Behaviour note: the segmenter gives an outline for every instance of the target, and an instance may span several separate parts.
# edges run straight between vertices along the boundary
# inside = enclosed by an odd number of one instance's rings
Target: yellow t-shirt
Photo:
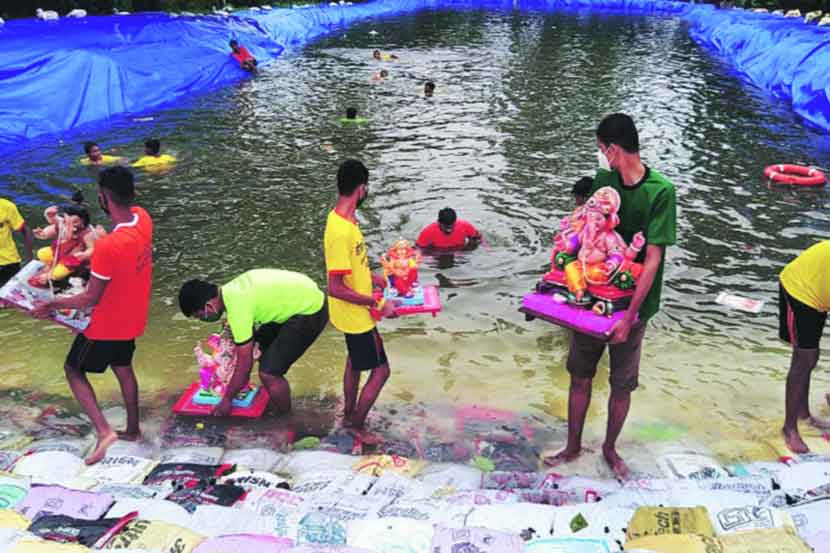
[[[15,204],[8,200],[0,198],[0,266],[13,264],[22,261],[13,239],[12,232],[19,230],[25,222]]]
[[[328,215],[324,238],[325,257],[327,273],[345,274],[344,282],[347,286],[356,292],[368,296],[372,296],[373,286],[371,272],[368,261],[368,253],[364,238],[358,226],[353,222],[346,219],[332,210]],[[333,326],[342,332],[352,334],[364,333],[374,328],[375,324],[367,306],[354,304],[329,296],[329,317]]]
[[[780,281],[786,291],[795,299],[821,312],[830,312],[830,239],[813,245],[788,264],[782,271],[780,275]]]
[[[107,155],[102,155],[101,161],[98,165],[109,165],[117,163],[121,158],[117,156]],[[93,165],[92,161],[88,157],[84,157],[79,160],[79,163],[86,166]]]
[[[176,158],[174,156],[167,154],[163,154],[159,156],[153,156],[145,155],[132,164],[132,166],[138,168],[172,164],[176,162]]]

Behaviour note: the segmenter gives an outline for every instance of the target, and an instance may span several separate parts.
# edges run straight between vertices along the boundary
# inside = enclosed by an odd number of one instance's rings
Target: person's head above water
[[[577,206],[583,205],[587,201],[594,183],[594,178],[585,176],[579,179],[573,186],[571,192],[574,197],[575,202]]]
[[[346,109],[346,118],[349,119],[356,119],[357,115],[357,109],[353,107],[350,107]]]
[[[347,159],[341,163],[337,173],[337,186],[339,195],[344,198],[356,198],[358,208],[368,195],[368,181],[369,173],[367,168],[361,161],[353,159]]]
[[[429,97],[433,96],[435,89],[435,83],[432,81],[427,81],[424,85],[424,96]]]
[[[197,279],[186,281],[182,286],[179,293],[179,305],[182,312],[186,317],[194,317],[206,322],[213,322],[218,320],[221,316],[224,310],[224,306],[219,296],[219,289],[216,285],[209,282]]]
[[[377,49],[373,51],[373,58],[376,60],[381,60],[382,58],[381,51]]]
[[[626,159],[635,158],[639,163],[639,139],[637,130],[633,120],[630,116],[620,113],[616,113],[607,116],[601,121],[596,131],[598,151],[597,155],[600,167],[607,170],[619,169],[622,165],[626,163]]]
[[[89,159],[94,162],[99,162],[102,158],[102,154],[101,150],[99,146],[96,142],[89,141],[84,143],[84,151]]]
[[[237,52],[239,50],[239,46],[238,42],[234,39],[233,39],[229,41],[229,45],[233,52]]]
[[[457,214],[451,207],[445,207],[439,211],[437,222],[439,227],[442,232],[448,235],[452,233],[457,219]]]
[[[161,145],[158,139],[151,138],[145,141],[145,151],[146,155],[154,156],[158,156],[160,153]]]
[[[128,168],[120,166],[114,166],[106,169],[100,173],[98,180],[99,189],[98,194],[99,203],[102,209],[109,215],[112,211],[113,204],[123,209],[130,207],[134,200],[135,196],[135,191],[134,178],[132,173]]]
[[[389,73],[388,70],[384,69],[383,68],[380,72],[380,76],[381,78],[385,78],[388,77]]]

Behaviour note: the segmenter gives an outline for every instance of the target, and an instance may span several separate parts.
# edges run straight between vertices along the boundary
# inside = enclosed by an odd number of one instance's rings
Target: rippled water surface
[[[669,177],[678,189],[678,244],[668,252],[663,309],[648,332],[640,379],[622,449],[634,452],[653,423],[667,422],[690,440],[727,454],[758,450],[760,440],[773,439],[781,419],[788,348],[776,340],[776,279],[783,264],[830,231],[827,191],[768,187],[759,177],[766,163],[805,161],[830,166],[830,138],[801,124],[786,106],[739,82],[722,63],[695,45],[682,24],[672,19],[567,13],[455,12],[438,11],[361,24],[283,57],[253,79],[171,110],[97,134],[104,148],[138,156],[142,136],[156,135],[184,160],[170,175],[140,175],[141,202],[155,218],[155,281],[149,330],[139,344],[136,366],[148,419],[159,418],[196,373],[191,346],[211,329],[179,316],[175,294],[183,280],[201,276],[221,283],[253,267],[274,266],[306,272],[323,285],[322,234],[326,215],[335,200],[334,175],[339,160],[350,155],[364,160],[370,169],[370,197],[360,219],[374,258],[399,236],[412,238],[448,204],[483,230],[488,245],[475,251],[426,259],[422,281],[440,284],[445,310],[436,319],[413,317],[382,323],[393,374],[379,402],[384,412],[441,412],[450,405],[479,404],[516,411],[546,422],[561,438],[567,402],[566,331],[537,321],[526,323],[516,307],[546,266],[557,220],[573,206],[568,189],[577,178],[595,171],[594,128],[604,114],[624,110],[637,120],[646,162]],[[65,331],[9,311],[0,312],[2,389],[19,397],[71,403],[61,367],[71,339]],[[20,200],[26,218],[38,222],[43,207],[80,186],[94,202],[94,177],[74,163],[79,146],[65,143],[24,153],[4,164],[0,193]],[[288,374],[300,408],[324,418],[340,391],[345,352],[342,337],[331,328]],[[595,447],[604,431],[608,362],[603,360],[585,438]],[[721,290],[768,301],[760,316],[732,311],[713,302]],[[370,82],[379,65],[370,56],[375,47],[399,54],[385,83]],[[116,381],[110,375],[94,381],[105,404],[118,404]],[[371,120],[365,127],[343,127],[337,121],[349,105]],[[815,402],[830,384],[826,369],[814,377]],[[436,97],[425,100],[420,94],[426,78],[437,82]]]

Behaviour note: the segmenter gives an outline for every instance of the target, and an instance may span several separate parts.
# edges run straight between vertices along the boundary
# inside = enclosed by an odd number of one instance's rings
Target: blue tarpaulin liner
[[[59,134],[94,123],[103,124],[117,116],[139,114],[247,77],[229,56],[228,40],[235,37],[266,64],[288,48],[301,46],[340,27],[368,18],[411,12],[426,8],[545,9],[608,11],[672,15],[689,20],[693,39],[723,55],[749,81],[792,104],[794,110],[808,121],[824,129],[830,129],[830,30],[775,16],[660,0],[378,0],[357,6],[322,5],[304,9],[277,9],[267,12],[242,11],[230,16],[173,17],[162,13],[65,19],[57,21],[15,20],[0,28],[0,149],[13,148],[34,137]]]

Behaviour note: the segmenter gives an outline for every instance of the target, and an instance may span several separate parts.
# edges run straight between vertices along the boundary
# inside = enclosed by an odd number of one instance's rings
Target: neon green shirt
[[[610,172],[600,169],[595,178],[592,194],[604,186],[612,186],[620,195],[621,203],[619,212],[620,222],[615,229],[629,245],[636,232],[643,231],[647,245],[669,246],[676,243],[676,193],[673,184],[661,174],[651,168],[646,168],[646,173],[642,180],[632,186],[624,186],[619,173],[615,171]],[[662,259],[650,290],[640,307],[639,318],[645,322],[659,311],[662,287],[665,253],[665,248]],[[637,257],[636,262],[643,262],[645,258],[646,246]]]
[[[313,280],[302,274],[289,271],[273,269],[256,269],[244,273],[220,288],[227,315],[227,319],[234,340],[238,345],[252,340],[254,327],[269,323],[282,324],[295,315],[311,315],[318,312],[323,305],[325,296]]]

